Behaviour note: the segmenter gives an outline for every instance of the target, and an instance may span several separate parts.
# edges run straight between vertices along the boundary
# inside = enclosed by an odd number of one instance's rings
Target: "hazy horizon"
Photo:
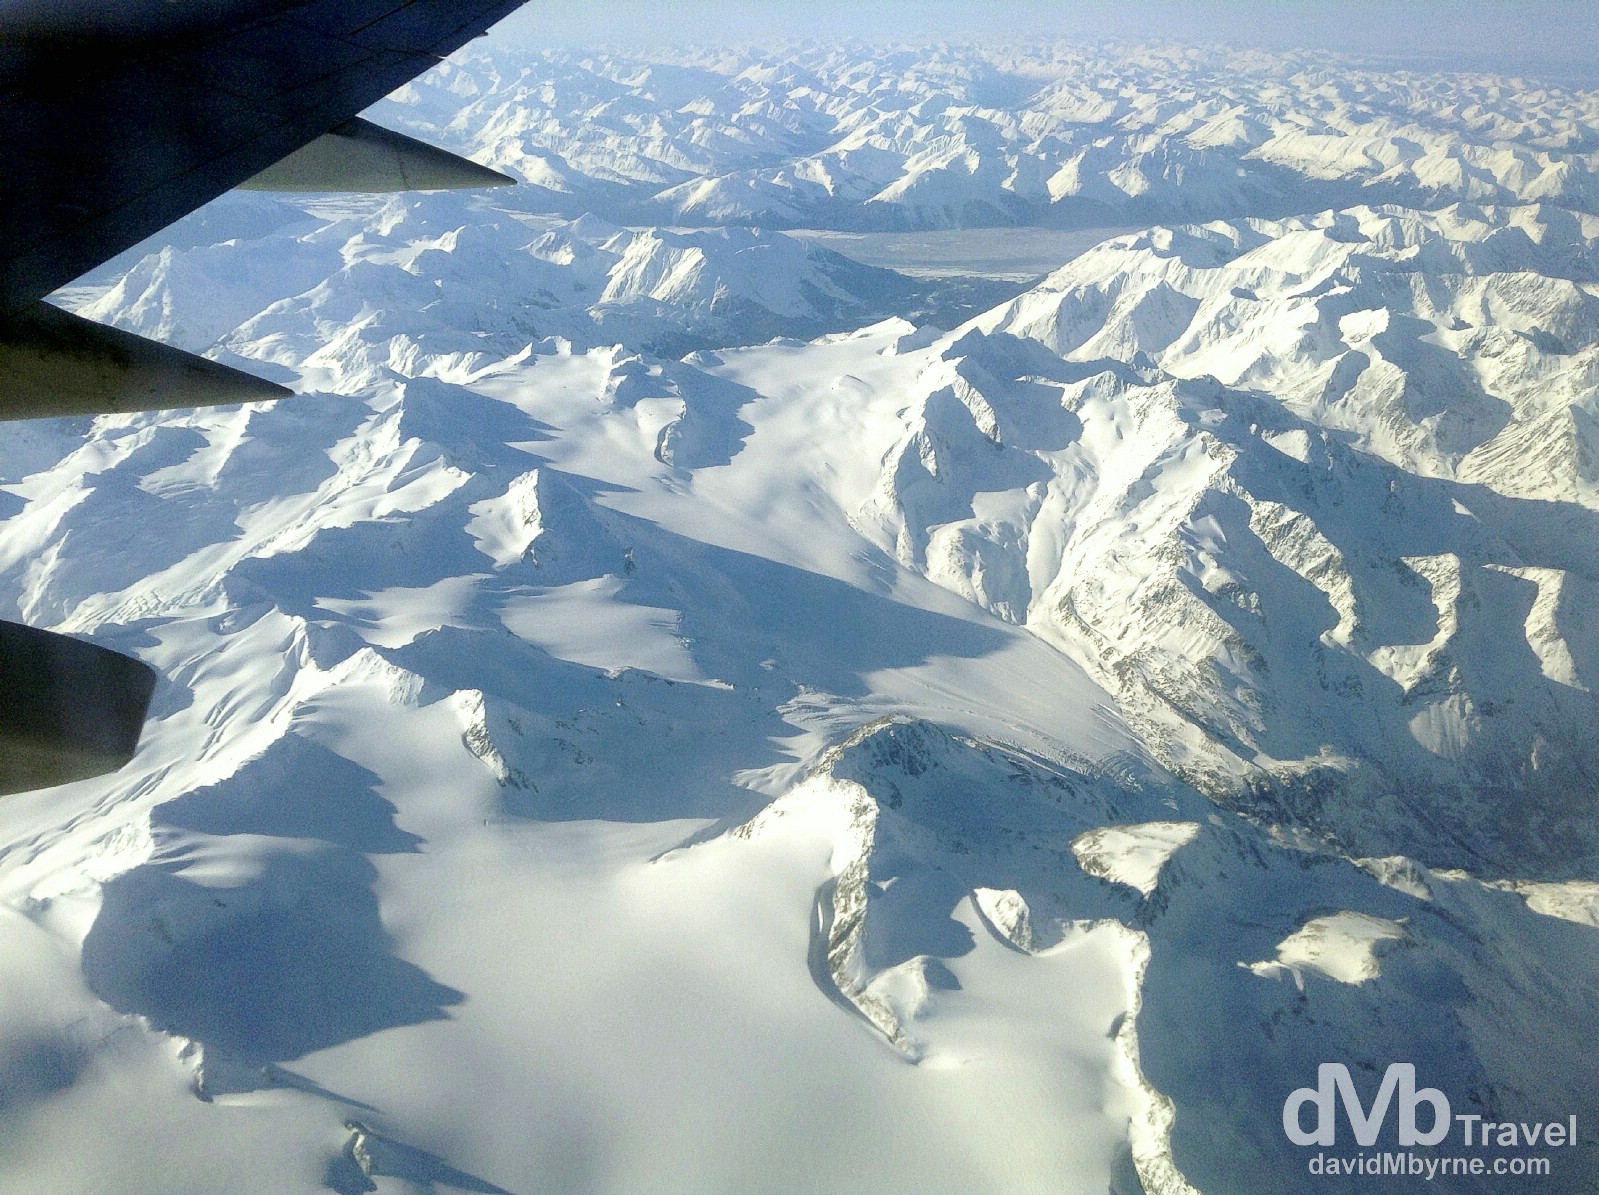
[[[1130,5],[1091,0],[1070,3],[904,0],[867,6],[842,0],[816,0],[800,9],[778,11],[746,0],[690,0],[666,4],[632,0],[602,0],[577,6],[529,6],[500,24],[497,36],[531,45],[668,44],[778,40],[812,37],[920,41],[968,36],[1155,41],[1276,49],[1305,48],[1452,66],[1599,77],[1593,48],[1599,36],[1599,5],[1575,0],[1490,0],[1480,3],[1454,3],[1447,0],[1350,0],[1335,7],[1304,0],[1267,4],[1201,0],[1154,0]]]

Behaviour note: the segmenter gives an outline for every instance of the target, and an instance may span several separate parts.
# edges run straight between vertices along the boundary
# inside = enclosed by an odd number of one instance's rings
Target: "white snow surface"
[[[1312,972],[1341,983],[1358,985],[1380,976],[1379,951],[1405,939],[1404,927],[1400,923],[1360,913],[1340,912],[1329,916],[1315,918],[1278,945],[1276,959],[1247,965],[1250,972],[1262,976],[1291,975],[1297,986],[1303,990],[1305,972]]]
[[[0,1189],[36,1192],[1276,1192],[1306,1161],[1279,1133],[1283,1100],[1331,1060],[1377,1075],[1393,1060],[1488,1119],[1599,1122],[1594,1094],[1599,631],[1585,599],[1599,579],[1599,224],[1590,209],[1595,97],[1481,78],[1392,77],[1293,55],[944,48],[707,52],[666,61],[470,52],[396,95],[386,113],[530,179],[506,196],[316,200],[228,196],[71,292],[86,314],[297,383],[298,398],[250,407],[9,425],[0,442],[0,613],[136,654],[163,677],[137,758],[114,777],[0,800]],[[845,229],[1031,220],[1136,226],[954,329],[895,315],[927,297],[902,277],[742,223]],[[1588,1137],[1556,1159],[1556,1190],[1581,1189],[1599,1158]]]

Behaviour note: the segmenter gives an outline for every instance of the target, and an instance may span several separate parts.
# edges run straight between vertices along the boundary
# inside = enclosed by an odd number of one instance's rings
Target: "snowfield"
[[[1301,1189],[1307,1154],[1282,1134],[1283,1100],[1341,1061],[1370,1097],[1391,1061],[1488,1121],[1579,1121],[1542,1191],[1580,1191],[1599,1168],[1597,1125],[1599,787],[1599,219],[1599,96],[1478,77],[1389,76],[1307,57],[1064,48],[701,52],[669,60],[472,50],[392,97],[381,114],[529,180],[504,193],[361,199],[226,197],[61,296],[84,314],[295,383],[299,398],[250,407],[9,425],[0,439],[0,613],[135,654],[163,677],[138,757],[116,776],[0,801],[0,1189],[32,1192],[1259,1192]],[[1000,223],[1121,229],[1039,278],[852,261],[851,235]]]

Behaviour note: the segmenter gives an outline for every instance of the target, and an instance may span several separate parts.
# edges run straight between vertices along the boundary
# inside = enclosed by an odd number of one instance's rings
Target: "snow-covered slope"
[[[415,119],[535,173],[539,184],[485,201],[438,195],[383,202],[225,199],[73,295],[92,315],[299,382],[301,398],[247,408],[13,426],[0,441],[0,614],[88,637],[148,660],[163,677],[140,755],[119,775],[0,804],[0,1188],[30,1192],[677,1191],[1272,1193],[1301,1187],[1308,1154],[1281,1133],[1283,1100],[1341,1061],[1369,1099],[1389,1062],[1409,1062],[1464,1115],[1583,1126],[1543,1189],[1581,1191],[1595,1169],[1595,889],[1596,477],[1599,227],[1571,195],[1495,206],[1359,206],[1260,216],[1326,185],[1389,200],[1414,184],[1369,179],[1390,141],[1412,166],[1438,143],[1584,161],[1590,109],[1568,93],[1314,71],[1305,60],[953,50],[707,54],[668,64],[589,56],[459,61],[397,97]],[[1238,218],[1114,237],[1011,301],[952,330],[879,316],[927,301],[907,280],[749,228],[631,228],[549,207],[552,194],[632,202],[746,168],[781,173],[808,154],[856,213],[891,204],[928,224],[1036,213],[1003,197],[1119,184]],[[1103,149],[1103,172],[1038,178],[1038,161]],[[1370,157],[1328,174],[1335,125]],[[1230,92],[1194,90],[1225,64]],[[1447,1189],[1502,1191],[1492,1175]]]

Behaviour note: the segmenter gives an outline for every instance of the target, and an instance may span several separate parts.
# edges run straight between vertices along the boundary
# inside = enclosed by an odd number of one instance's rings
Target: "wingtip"
[[[438,147],[356,117],[340,125],[243,183],[239,189],[278,192],[325,193],[373,193],[470,189],[516,185],[519,179]]]
[[[270,401],[292,396],[293,390],[250,373],[117,329],[100,325],[42,302],[0,320],[0,421],[118,413]]]

